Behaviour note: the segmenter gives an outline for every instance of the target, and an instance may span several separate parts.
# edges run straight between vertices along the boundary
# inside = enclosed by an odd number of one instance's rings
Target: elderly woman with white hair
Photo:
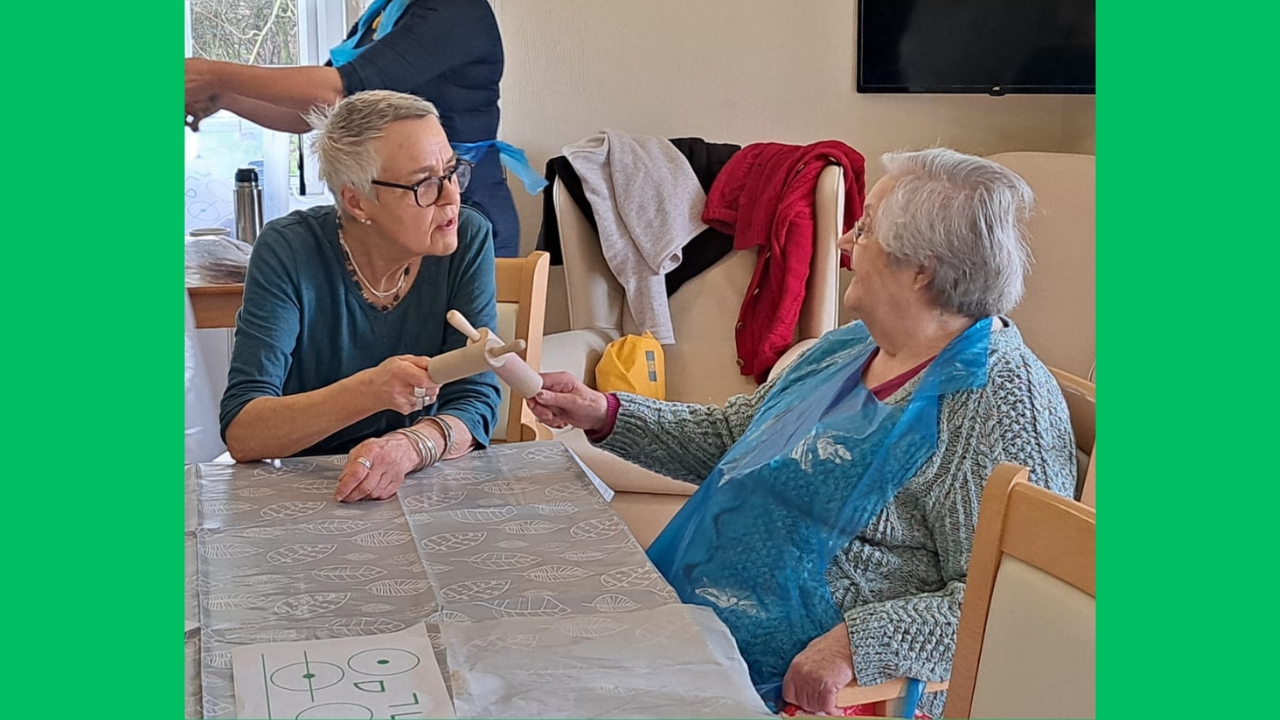
[[[710,606],[732,631],[761,695],[781,710],[867,715],[865,708],[837,708],[836,693],[851,681],[868,686],[896,678],[939,682],[949,677],[980,497],[988,473],[1001,461],[1027,465],[1033,482],[1067,496],[1076,484],[1074,444],[1066,404],[1051,374],[1027,347],[1006,314],[1019,302],[1030,261],[1022,230],[1034,197],[1021,177],[994,162],[943,149],[885,155],[886,176],[871,190],[856,228],[839,242],[854,271],[843,302],[861,320],[828,333],[776,377],[749,396],[735,396],[722,407],[662,402],[630,394],[601,395],[564,373],[547,374],[544,389],[528,402],[540,420],[554,426],[580,426],[601,447],[651,470],[701,486],[650,547],[648,555],[685,602]],[[917,708],[922,716],[939,717],[945,694],[926,694]]]
[[[415,96],[388,91],[357,93],[311,118],[319,133],[314,145],[321,173],[337,204],[297,211],[266,225],[255,243],[247,274],[227,386],[221,405],[221,430],[230,454],[238,461],[327,453],[350,453],[334,496],[340,501],[390,498],[409,473],[440,460],[458,457],[488,443],[501,396],[496,378],[489,372],[437,387],[428,376],[430,357],[465,346],[466,338],[445,321],[447,311],[457,309],[476,326],[496,325],[495,269],[490,223],[459,201],[472,167],[455,156],[432,104]]]

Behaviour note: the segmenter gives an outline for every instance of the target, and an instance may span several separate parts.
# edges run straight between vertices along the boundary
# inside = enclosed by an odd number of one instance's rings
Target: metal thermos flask
[[[250,244],[254,242],[263,225],[263,209],[262,190],[256,169],[251,167],[238,169],[235,175],[234,199],[236,236],[238,240]]]

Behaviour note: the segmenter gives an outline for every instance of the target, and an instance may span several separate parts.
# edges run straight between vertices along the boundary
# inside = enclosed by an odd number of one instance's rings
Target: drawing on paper
[[[274,719],[371,718],[454,718],[454,713],[424,625],[418,624],[402,631],[376,635],[311,641],[249,645],[234,648],[231,659],[238,716]]]

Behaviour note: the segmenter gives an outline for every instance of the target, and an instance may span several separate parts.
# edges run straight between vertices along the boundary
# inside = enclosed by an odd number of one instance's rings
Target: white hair
[[[1020,302],[1032,258],[1025,237],[1025,223],[1035,199],[1029,186],[1019,175],[996,162],[942,148],[885,154],[881,161],[894,186],[875,212],[874,235],[889,255],[896,260],[931,267],[935,273],[930,287],[937,305],[972,319],[1007,313]]]
[[[372,181],[379,173],[381,159],[371,146],[371,141],[381,136],[389,125],[397,121],[427,117],[439,118],[439,112],[433,104],[414,95],[384,90],[371,90],[350,95],[332,107],[316,106],[305,118],[317,132],[312,148],[318,159],[318,172],[340,204],[340,189],[349,185],[367,197],[373,197]]]

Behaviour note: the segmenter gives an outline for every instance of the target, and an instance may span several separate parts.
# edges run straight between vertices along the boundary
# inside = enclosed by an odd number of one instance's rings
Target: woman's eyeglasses
[[[445,181],[456,181],[459,192],[465,191],[469,183],[474,165],[468,161],[458,160],[454,167],[442,176],[436,177],[428,177],[412,185],[407,185],[376,180],[372,180],[370,184],[386,187],[410,191],[414,193],[415,202],[419,207],[426,208],[436,205]]]

